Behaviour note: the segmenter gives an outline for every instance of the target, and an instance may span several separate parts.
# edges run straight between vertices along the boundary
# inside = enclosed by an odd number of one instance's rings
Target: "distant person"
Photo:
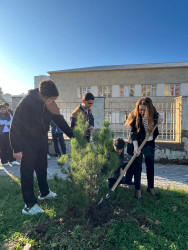
[[[14,157],[21,160],[21,182],[22,194],[25,205],[24,209],[22,211],[23,214],[33,215],[44,212],[38,205],[37,199],[34,193],[34,170],[36,174],[40,192],[38,198],[40,200],[54,198],[58,195],[50,190],[47,181],[47,157],[46,136],[49,130],[49,126],[51,119],[69,138],[73,136],[72,130],[68,125],[64,118],[60,113],[59,109],[55,101],[59,95],[58,89],[52,79],[47,79],[39,83],[39,89],[30,90],[28,94],[21,100],[16,109],[13,119],[10,132],[11,145],[14,151]]]
[[[76,124],[77,120],[77,117],[79,113],[82,113],[84,117],[85,121],[87,121],[89,124],[87,132],[86,137],[85,137],[88,142],[90,142],[90,138],[92,131],[93,133],[94,127],[94,117],[93,117],[91,109],[94,103],[94,99],[95,99],[92,93],[87,93],[83,98],[82,103],[75,109],[71,115],[71,127],[74,128]]]
[[[8,113],[6,108],[5,105],[0,105],[0,144],[1,158],[1,162],[3,166],[10,166],[19,164],[13,156],[13,152],[11,147],[10,144],[9,135],[10,129],[10,125],[12,121],[12,115]]]
[[[63,131],[58,127],[57,127],[53,121],[50,124],[52,128],[52,130],[51,130],[54,146],[55,151],[56,153],[56,157],[60,157],[61,155],[58,144],[59,143],[61,147],[62,154],[66,154],[66,149],[63,135]]]
[[[6,111],[13,116],[13,112],[9,107],[9,103],[8,102],[4,102],[3,104],[6,108]]]

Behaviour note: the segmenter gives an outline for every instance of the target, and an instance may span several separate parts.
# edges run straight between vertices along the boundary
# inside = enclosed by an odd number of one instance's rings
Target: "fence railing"
[[[121,137],[128,140],[128,128],[124,124],[127,119],[129,114],[135,107],[135,103],[117,102],[109,102],[107,107],[100,107],[105,109],[105,117],[104,119],[110,121],[110,128],[114,133],[114,137]],[[168,142],[176,141],[177,133],[179,137],[180,131],[176,129],[177,113],[180,114],[178,120],[179,118],[181,123],[181,116],[180,107],[176,107],[175,102],[171,102],[167,103],[153,103],[159,113],[163,116],[163,123],[159,125],[159,135],[156,140],[170,141]],[[80,103],[78,102],[59,102],[58,105],[60,107],[60,111],[69,125],[70,125],[70,118],[71,114],[74,110]]]

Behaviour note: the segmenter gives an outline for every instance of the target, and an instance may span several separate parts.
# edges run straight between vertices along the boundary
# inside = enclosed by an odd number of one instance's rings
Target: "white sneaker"
[[[51,158],[51,157],[48,153],[47,155],[47,159],[50,160]]]
[[[14,162],[10,162],[10,163],[12,166],[17,165],[21,165],[16,161],[12,161]]]
[[[5,166],[4,167],[10,166],[9,163],[5,163],[1,165]]]
[[[49,194],[43,197],[42,196],[38,196],[38,199],[41,200],[49,199],[57,197],[57,194],[51,191],[50,190]]]
[[[43,213],[45,211],[41,209],[38,205],[39,204],[35,204],[32,208],[28,208],[26,204],[25,205],[25,206],[23,210],[22,211],[23,214],[31,215],[35,215],[39,213]]]

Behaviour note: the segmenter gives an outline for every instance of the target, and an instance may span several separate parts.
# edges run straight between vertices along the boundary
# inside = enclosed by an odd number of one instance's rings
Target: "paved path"
[[[174,165],[166,164],[164,165],[155,163],[155,186],[157,187],[172,188],[179,188],[188,190],[188,165]],[[57,159],[51,158],[48,162],[48,179],[52,179],[54,175],[57,175],[62,178],[65,178],[65,176],[61,171],[57,163]],[[13,175],[17,177],[20,177],[19,166],[13,166],[3,167],[0,163],[0,175]],[[145,164],[143,164],[142,180],[142,184],[146,185],[147,181],[145,171]]]

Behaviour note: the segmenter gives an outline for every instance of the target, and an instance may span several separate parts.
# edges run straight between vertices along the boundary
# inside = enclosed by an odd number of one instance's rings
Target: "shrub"
[[[75,205],[83,208],[87,206],[90,202],[95,202],[98,196],[102,190],[106,189],[108,184],[107,181],[111,174],[113,169],[118,167],[119,161],[118,157],[114,151],[113,153],[113,137],[111,132],[109,128],[109,123],[105,121],[103,127],[98,131],[94,132],[93,138],[93,142],[89,143],[86,141],[85,137],[88,126],[88,123],[84,121],[83,115],[79,114],[77,121],[77,124],[74,129],[74,137],[71,141],[72,149],[71,158],[71,162],[67,168],[64,165],[66,160],[66,156],[62,156],[58,161],[58,163],[61,167],[62,171],[68,175],[66,181],[71,182],[66,186],[72,188],[68,190],[69,195],[69,199],[71,203]],[[71,196],[73,199],[72,201]]]

